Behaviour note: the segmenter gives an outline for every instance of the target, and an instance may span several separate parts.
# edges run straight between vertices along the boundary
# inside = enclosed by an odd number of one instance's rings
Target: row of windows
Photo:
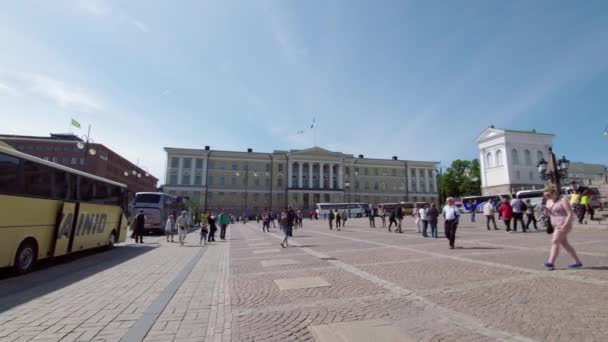
[[[57,145],[55,146],[51,146],[47,144],[45,145],[23,145],[19,144],[16,148],[20,151],[28,152],[35,151],[42,152],[40,151],[55,152],[78,152],[80,151],[76,145],[72,146],[65,145],[61,146]]]
[[[359,167],[354,167],[356,173],[360,175],[367,176],[373,175],[376,176],[389,176],[389,174],[394,177],[398,176],[405,176],[405,170],[399,170],[394,168],[390,169],[386,168],[361,168],[363,173],[361,175]],[[227,170],[229,166],[234,171],[240,171],[237,162],[228,162],[222,161],[216,162],[212,160],[208,162],[208,168],[212,170]],[[182,158],[182,169],[191,169],[193,160],[195,160],[195,169],[203,169],[203,159],[195,158]],[[411,168],[410,171],[412,177],[433,178],[433,169]],[[262,165],[264,166],[264,171],[269,172],[271,171],[271,164],[267,163],[263,164],[259,163],[251,163],[254,171],[261,171]],[[171,157],[171,168],[175,169],[179,168],[179,162],[180,158],[176,157]],[[242,171],[249,171],[249,163],[244,163],[242,166]],[[278,172],[283,172],[283,164],[278,164]],[[350,167],[345,167],[345,174],[350,176]],[[300,168],[294,165],[294,173]]]
[[[51,157],[47,156],[43,156],[42,159],[56,163],[59,163],[65,165],[81,165],[81,166],[85,165],[85,158],[80,158],[74,157],[70,158],[66,157],[62,157],[60,158],[56,156]]]
[[[489,152],[486,155],[486,163],[487,167],[492,167],[496,166],[499,167],[504,165],[503,154],[502,150],[498,149],[495,153]],[[524,163],[529,166],[533,166],[532,154],[530,150],[526,149],[524,152]],[[519,153],[517,149],[512,149],[511,154],[512,163],[515,165],[519,165],[520,163]],[[537,163],[543,159],[543,151],[537,151],[536,155]]]
[[[194,159],[195,169],[203,169],[203,159],[197,158],[185,158],[171,157],[171,168],[175,169],[179,168],[179,164],[180,158],[182,161],[182,169],[191,169],[193,161]],[[213,161],[208,161],[207,167],[212,170],[216,169],[221,170],[227,170],[229,166],[233,171],[239,171],[239,165],[235,162],[228,163],[224,161],[217,162]],[[260,164],[262,163],[252,163],[252,171],[261,171],[263,166],[265,172],[271,172],[271,163]],[[249,171],[249,163],[243,163],[241,171]],[[278,171],[281,172],[283,171],[283,165],[278,163]]]
[[[0,193],[22,196],[30,196],[60,200],[83,201],[104,204],[121,205],[124,192],[123,188],[70,173],[27,160],[0,153]]]
[[[532,155],[530,151],[531,150],[526,149],[525,151],[524,149],[524,157],[525,165],[532,166]],[[517,150],[516,149],[512,149],[511,158],[512,156],[513,164],[516,165],[520,164],[519,154]],[[542,151],[537,151],[537,164],[540,160],[544,159]]]

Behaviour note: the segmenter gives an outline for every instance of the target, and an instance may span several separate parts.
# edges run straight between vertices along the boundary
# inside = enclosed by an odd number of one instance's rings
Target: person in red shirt
[[[502,219],[506,226],[506,231],[509,232],[511,231],[510,224],[511,220],[513,216],[513,209],[507,198],[503,198],[502,203],[499,209]]]

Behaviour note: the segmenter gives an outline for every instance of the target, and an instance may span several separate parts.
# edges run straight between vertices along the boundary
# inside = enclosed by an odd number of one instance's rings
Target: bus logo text
[[[104,231],[107,220],[107,214],[99,214],[81,213],[78,217],[78,224],[74,235],[77,236],[103,233]],[[69,238],[73,223],[74,217],[74,213],[68,213],[67,215],[63,215],[61,222],[58,238],[65,237]]]

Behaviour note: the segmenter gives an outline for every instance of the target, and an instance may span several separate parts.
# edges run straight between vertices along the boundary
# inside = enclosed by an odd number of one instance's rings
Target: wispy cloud
[[[113,7],[107,0],[76,0],[75,7],[87,14],[98,17],[114,17],[123,22],[129,23],[129,24],[134,26],[137,30],[143,33],[146,33],[150,32],[149,26],[141,20],[133,17],[118,7]]]
[[[142,22],[138,20],[132,20],[133,25],[143,33],[148,33],[149,31],[149,29],[147,25]]]
[[[107,1],[101,0],[77,0],[76,7],[81,10],[95,16],[103,16],[108,14],[112,11],[112,7]]]
[[[103,108],[101,101],[82,88],[51,77],[47,75],[34,73],[13,73],[4,75],[5,80],[0,85],[0,91],[6,92],[14,95],[20,93],[26,94],[40,98],[54,103],[61,108],[72,109],[76,109],[86,111],[96,111]]]
[[[18,92],[15,88],[8,85],[4,83],[0,82],[0,94],[5,94],[13,96],[18,94]]]
[[[173,92],[169,89],[165,90],[161,93],[161,96],[166,96],[172,93]]]
[[[274,38],[284,55],[294,61],[301,57],[308,55],[308,50],[299,43],[289,26],[285,15],[280,8],[273,5],[271,1],[267,1],[265,4],[265,10],[269,18],[270,27]]]

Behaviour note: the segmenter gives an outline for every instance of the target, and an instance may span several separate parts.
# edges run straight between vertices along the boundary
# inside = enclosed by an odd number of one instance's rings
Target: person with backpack
[[[342,221],[342,227],[345,227],[347,219],[348,219],[347,215],[345,211],[342,211],[341,215]]]
[[[436,238],[438,238],[438,230],[437,232],[438,220],[439,212],[437,208],[435,203],[431,203],[431,208],[429,208],[426,214],[431,228],[431,237]]]
[[[281,213],[280,224],[284,232],[284,237],[280,245],[285,249],[288,245],[288,237],[291,237],[296,217],[296,214],[292,208],[288,207],[286,210]]]
[[[341,220],[342,220],[340,212],[336,209],[335,212],[336,227],[338,231],[340,231],[341,225]]]
[[[428,235],[427,233],[429,221],[427,215],[428,209],[426,204],[423,204],[421,208],[419,210],[419,216],[422,223],[422,236],[426,238]]]
[[[335,217],[333,212],[330,208],[329,213],[329,226],[330,230],[333,230],[333,221]]]
[[[133,234],[135,239],[135,243],[139,243],[138,242],[143,244],[143,238],[145,226],[146,218],[143,209],[140,209],[138,214],[135,217],[133,221],[135,223],[134,225]]]
[[[402,224],[404,216],[404,209],[402,206],[398,206],[395,210],[396,210],[396,216],[398,223],[398,227],[397,225],[398,230],[397,231],[398,233],[402,233]]]
[[[208,238],[207,242],[211,242],[211,241],[215,242],[215,234],[217,230],[216,221],[216,217],[213,212],[208,216],[209,232]]]
[[[392,232],[391,228],[393,225],[394,224],[397,229],[398,224],[397,221],[397,212],[398,208],[396,207],[390,212],[388,231],[391,232]]]
[[[516,232],[517,230],[517,225],[518,221],[520,222],[522,227],[522,231],[525,232],[527,231],[523,218],[524,213],[527,211],[527,207],[525,203],[521,200],[522,199],[516,198],[512,201],[511,205],[513,212],[513,231]]]
[[[533,223],[534,229],[538,230],[537,224],[537,220],[535,214],[536,209],[536,205],[532,203],[530,199],[527,199],[526,204],[527,207],[526,212],[526,216],[527,220],[525,228],[529,230],[530,223]]]

